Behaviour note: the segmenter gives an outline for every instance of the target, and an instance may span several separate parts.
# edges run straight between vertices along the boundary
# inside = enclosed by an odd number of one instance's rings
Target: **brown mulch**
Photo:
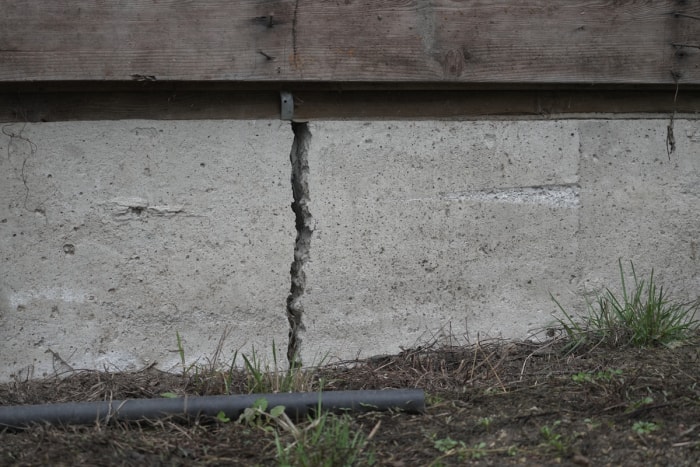
[[[391,412],[354,414],[351,425],[371,437],[364,450],[380,465],[408,466],[473,464],[478,465],[700,465],[700,338],[677,348],[613,349],[598,346],[567,353],[565,338],[541,343],[494,340],[459,346],[429,346],[406,350],[397,355],[329,365],[316,369],[314,379],[323,378],[325,390],[355,389],[424,388],[428,407],[421,416]],[[40,425],[22,431],[0,430],[0,465],[277,465],[274,433],[235,422],[206,423],[202,420],[163,420],[128,423],[112,422],[106,425],[56,427]],[[232,375],[219,372],[185,376],[164,373],[151,368],[135,373],[76,372],[66,376],[0,385],[0,405],[158,397],[165,392],[202,395],[224,393],[226,380],[232,393],[244,391],[247,376],[241,371]]]

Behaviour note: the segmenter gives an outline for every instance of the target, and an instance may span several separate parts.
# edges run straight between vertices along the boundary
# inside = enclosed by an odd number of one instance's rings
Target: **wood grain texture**
[[[0,0],[0,83],[40,81],[165,81],[246,83],[251,82],[353,82],[357,86],[385,83],[411,84],[417,89],[431,89],[438,83],[451,83],[476,88],[483,85],[614,85],[700,85],[700,2],[677,0],[560,0],[504,0],[474,1],[444,0],[245,0],[192,1],[176,0],[143,1],[139,0]]]

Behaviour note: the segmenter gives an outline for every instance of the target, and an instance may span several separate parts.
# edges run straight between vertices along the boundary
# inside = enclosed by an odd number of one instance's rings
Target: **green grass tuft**
[[[369,440],[362,431],[352,427],[352,419],[348,414],[337,415],[325,412],[311,419],[306,427],[292,431],[294,439],[292,443],[285,445],[278,434],[276,438],[277,458],[280,466],[297,466],[324,467],[366,465],[374,465],[376,461],[372,450],[367,448]]]
[[[617,346],[631,346],[642,347],[668,344],[685,340],[698,328],[699,321],[694,318],[700,306],[700,299],[690,302],[682,303],[669,299],[663,288],[655,282],[653,269],[648,280],[640,279],[637,275],[633,265],[630,261],[633,284],[629,284],[620,259],[619,266],[622,289],[622,296],[618,297],[608,289],[596,298],[595,302],[587,302],[588,315],[577,321],[571,313],[567,313],[558,301],[552,296],[560,311],[564,314],[564,318],[557,318],[558,322],[572,340],[574,348],[587,343],[596,342]]]
[[[322,380],[317,379],[313,367],[308,369],[302,368],[300,364],[291,364],[287,370],[280,370],[275,341],[272,345],[273,359],[272,366],[264,362],[257,356],[254,347],[249,358],[245,353],[241,355],[243,359],[247,382],[246,386],[249,393],[273,393],[296,392],[306,392],[322,389],[324,384]],[[318,364],[323,365],[325,358]]]
[[[183,377],[189,380],[198,394],[207,394],[218,393],[229,394],[234,391],[233,382],[243,376],[245,384],[234,389],[238,392],[246,392],[250,394],[265,393],[307,392],[322,390],[327,383],[319,375],[316,366],[302,368],[301,364],[292,364],[285,371],[281,367],[281,363],[278,359],[277,347],[273,339],[272,346],[272,362],[262,359],[253,347],[249,355],[235,351],[231,359],[225,362],[222,358],[224,343],[228,336],[230,330],[226,328],[219,341],[212,358],[207,358],[205,363],[195,362],[188,364],[185,354],[185,350],[182,336],[176,331],[177,346]],[[243,365],[239,367],[238,356],[242,357]],[[317,366],[322,366],[325,362],[325,356]]]

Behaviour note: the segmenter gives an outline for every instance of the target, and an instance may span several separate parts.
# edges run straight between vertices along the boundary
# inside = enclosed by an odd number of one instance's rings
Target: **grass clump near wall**
[[[587,300],[587,315],[580,319],[575,319],[572,313],[568,313],[552,295],[552,298],[565,317],[556,319],[572,341],[572,346],[576,347],[588,343],[597,343],[615,346],[627,346],[644,347],[662,345],[671,345],[686,340],[698,327],[700,323],[695,317],[700,306],[700,298],[690,302],[680,302],[670,299],[663,287],[656,283],[652,269],[648,280],[639,278],[630,260],[632,283],[626,278],[621,259],[618,260],[622,290],[622,297],[617,296],[608,288],[592,302]]]

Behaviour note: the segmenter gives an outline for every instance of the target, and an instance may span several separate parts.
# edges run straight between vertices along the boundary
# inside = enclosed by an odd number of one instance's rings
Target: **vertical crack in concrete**
[[[306,122],[302,123],[291,122],[294,136],[290,157],[292,169],[291,180],[293,195],[292,209],[295,215],[295,222],[297,234],[294,252],[294,259],[290,269],[291,281],[290,291],[287,301],[287,315],[290,327],[287,356],[290,366],[297,366],[302,364],[300,355],[302,338],[301,334],[305,329],[302,319],[304,311],[302,300],[306,285],[306,279],[304,267],[309,258],[314,222],[308,206],[310,200],[308,182],[309,167],[307,158],[311,135]]]

